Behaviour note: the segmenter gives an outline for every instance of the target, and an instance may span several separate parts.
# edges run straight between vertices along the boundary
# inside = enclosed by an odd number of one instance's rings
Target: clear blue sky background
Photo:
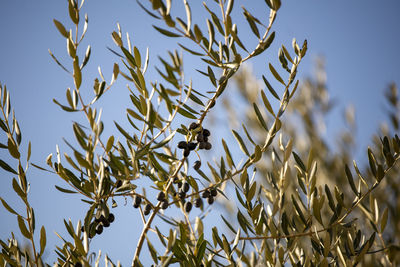
[[[382,93],[390,82],[400,83],[400,54],[398,49],[400,41],[400,2],[396,0],[384,1],[284,1],[273,28],[278,34],[273,46],[259,59],[252,63],[258,77],[267,72],[267,61],[276,61],[278,48],[282,43],[290,48],[292,38],[296,37],[299,42],[306,38],[309,45],[308,54],[300,68],[299,77],[311,76],[313,69],[313,59],[319,55],[325,56],[328,78],[328,84],[331,96],[339,101],[340,105],[328,119],[328,135],[333,137],[338,127],[342,127],[340,108],[350,104],[355,105],[357,124],[359,128],[357,136],[365,148],[370,137],[384,118]],[[49,48],[68,66],[65,41],[54,27],[52,20],[54,18],[70,26],[66,1],[43,0],[39,1],[21,1],[1,0],[0,5],[0,80],[11,92],[11,101],[22,129],[24,149],[26,149],[28,138],[32,143],[32,162],[43,165],[47,154],[55,152],[55,145],[60,144],[64,148],[62,137],[72,140],[71,121],[81,119],[81,115],[67,114],[52,102],[53,97],[65,103],[65,88],[73,86],[72,79],[53,62],[48,53]],[[116,29],[116,23],[120,21],[123,31],[129,32],[135,45],[144,52],[146,47],[150,47],[150,69],[148,75],[150,79],[159,79],[154,71],[158,53],[166,56],[166,50],[176,48],[175,40],[169,40],[159,35],[151,26],[155,21],[141,10],[134,0],[107,1],[103,0],[87,1],[83,10],[89,14],[89,29],[80,53],[84,52],[89,43],[92,47],[92,55],[84,73],[84,84],[91,93],[94,78],[98,76],[96,67],[100,65],[106,78],[110,81],[113,63],[119,60],[105,48],[114,46],[110,33]],[[71,218],[74,223],[84,217],[86,206],[82,205],[78,197],[68,196],[55,190],[53,184],[64,185],[58,177],[31,168],[27,175],[31,185],[30,199],[36,211],[37,227],[45,223],[48,235],[48,260],[53,261],[55,253],[51,250],[55,244],[61,244],[53,232],[65,233],[62,218]],[[109,253],[112,259],[120,259],[124,265],[129,265],[141,226],[137,211],[133,211],[130,205],[125,206],[121,202],[116,213],[117,221],[92,243],[92,249],[96,252],[106,242],[103,253]],[[120,79],[112,90],[100,104],[103,108],[103,117],[106,127],[105,136],[115,131],[112,121],[124,121],[126,108],[129,104],[124,80]],[[243,4],[259,18],[268,19],[268,11],[263,0],[237,1],[235,14],[240,15]],[[22,207],[12,191],[10,174],[0,171],[0,195],[11,203],[17,209]],[[18,232],[16,218],[0,207],[0,238],[5,239],[10,231]],[[194,20],[204,26],[205,13],[198,7],[198,1],[188,1],[193,4]],[[244,41],[255,42],[246,24],[239,24],[239,33]],[[204,80],[193,77],[196,87],[210,87]],[[187,74],[198,75],[193,70],[190,62],[186,62]],[[0,157],[8,162],[7,154],[0,150]],[[214,1],[207,1],[211,7]],[[177,14],[182,14],[180,6]]]

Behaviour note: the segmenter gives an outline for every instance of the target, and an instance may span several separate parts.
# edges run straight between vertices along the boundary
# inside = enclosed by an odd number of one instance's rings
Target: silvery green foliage
[[[268,50],[275,37],[274,23],[281,4],[280,0],[265,0],[265,17],[257,18],[242,6],[243,14],[249,28],[239,30],[231,13],[236,6],[233,0],[208,1],[203,4],[209,16],[202,25],[192,24],[193,13],[188,1],[182,3],[186,13],[184,18],[174,17],[171,1],[152,0],[138,3],[151,17],[161,20],[166,25],[153,27],[162,35],[178,39],[177,44],[183,51],[201,59],[203,64],[197,72],[210,80],[211,92],[206,92],[184,79],[183,56],[176,51],[168,51],[169,59],[160,58],[161,65],[149,62],[148,51],[139,51],[119,26],[110,34],[116,46],[108,49],[117,57],[111,81],[107,82],[100,71],[93,83],[94,94],[90,100],[82,96],[83,70],[90,59],[91,48],[80,48],[88,26],[88,16],[81,13],[83,1],[68,0],[68,11],[73,28],[68,29],[58,19],[53,22],[66,43],[71,66],[64,65],[49,51],[56,63],[72,77],[71,88],[66,89],[66,100],[54,100],[65,112],[80,112],[87,120],[87,125],[72,124],[78,146],[71,146],[71,151],[57,151],[46,158],[47,167],[32,165],[43,170],[52,172],[63,180],[64,186],[55,188],[67,194],[80,193],[88,207],[84,220],[78,222],[64,221],[69,237],[61,237],[64,245],[55,249],[58,266],[89,266],[98,264],[102,255],[93,256],[89,242],[111,226],[115,218],[110,208],[129,198],[143,221],[142,234],[132,247],[132,266],[141,266],[143,259],[152,259],[155,265],[164,266],[175,263],[182,266],[282,266],[288,264],[302,266],[350,266],[379,263],[384,266],[396,264],[399,238],[397,205],[384,192],[385,187],[397,202],[398,167],[400,139],[387,128],[367,151],[368,166],[361,168],[351,158],[352,134],[344,132],[341,149],[332,152],[319,133],[316,116],[324,116],[331,107],[323,79],[309,80],[300,85],[296,77],[300,63],[307,51],[307,40],[300,45],[294,38],[289,49],[283,43],[278,52],[279,68],[270,63],[263,77],[263,89],[242,64],[264,53],[277,54]],[[1,197],[1,202],[10,213],[17,216],[18,228],[30,244],[30,248],[21,247],[12,233],[9,241],[1,241],[0,266],[43,266],[42,256],[46,246],[46,232],[44,227],[36,233],[34,211],[28,200],[27,168],[30,158],[30,142],[26,157],[21,154],[21,132],[10,103],[10,95],[5,85],[0,87],[1,128],[8,142],[1,145],[17,163],[18,168],[14,169],[15,162],[0,161],[0,167],[16,176],[12,181],[13,188],[26,207],[24,212],[16,211]],[[100,113],[94,106],[112,86],[119,77],[128,82],[131,104],[125,111],[131,127],[124,128],[116,121],[114,135],[105,137]],[[208,121],[217,104],[224,108],[238,127],[222,136],[214,135],[214,125]],[[393,131],[398,133],[399,105],[396,86],[392,85],[386,97],[390,105],[390,117]],[[224,91],[237,86],[248,109],[242,114],[236,114],[229,97]],[[218,216],[225,228],[207,227],[203,222],[207,216]],[[146,71],[153,64],[160,76],[159,83],[146,79]],[[253,47],[239,36],[250,31],[258,41]],[[157,234],[159,244],[153,245],[155,239],[147,238],[150,232]],[[161,218],[165,225],[154,225],[157,217]],[[190,47],[179,42],[183,39],[190,41]],[[348,113],[347,121],[352,126],[352,115]],[[292,121],[296,116],[301,122],[300,126]],[[384,230],[388,224],[390,236],[386,236]],[[213,209],[217,203],[226,209]],[[239,151],[243,152],[240,161],[236,158]],[[106,255],[106,263],[115,265]],[[236,142],[228,142],[232,134]],[[206,157],[203,151],[215,157]],[[224,153],[215,161],[219,152]],[[304,132],[300,135],[297,126]]]

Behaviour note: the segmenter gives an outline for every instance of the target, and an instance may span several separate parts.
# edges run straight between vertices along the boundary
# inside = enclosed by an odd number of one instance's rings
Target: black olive
[[[85,229],[83,225],[81,228],[81,232],[85,232]]]
[[[110,213],[107,220],[108,220],[109,224],[110,223],[114,222],[115,218],[114,214]]]
[[[190,150],[194,150],[196,148],[197,144],[198,143],[193,142],[189,142],[188,145],[188,149]]]
[[[187,146],[188,146],[186,141],[180,141],[178,144],[178,148],[183,149],[187,148]]]
[[[188,192],[190,188],[189,183],[185,181],[183,184],[183,187],[182,188],[185,193],[187,193]]]
[[[202,134],[204,134],[202,135],[206,137],[210,136],[210,131],[207,129],[203,129]]]
[[[101,222],[104,227],[109,227],[110,226],[110,222],[108,220],[104,220]]]
[[[149,204],[146,204],[144,211],[144,215],[148,215],[150,212],[152,208],[151,204],[147,203]]]
[[[186,196],[186,192],[184,192],[181,188],[178,193],[178,195],[180,199],[184,199]]]
[[[210,150],[212,147],[211,143],[207,142],[205,144],[205,148],[206,150]]]
[[[199,147],[199,149],[205,149],[206,147],[206,143],[204,142],[200,142]]]
[[[203,204],[203,202],[201,198],[197,198],[197,200],[196,198],[194,202],[195,206],[195,207],[200,208]]]
[[[157,199],[159,201],[161,201],[165,199],[165,193],[162,191],[161,190],[158,194]]]
[[[136,195],[134,197],[133,204],[134,208],[138,208],[140,205],[142,201],[142,198],[140,196]]]
[[[189,129],[190,130],[196,129],[199,125],[200,124],[194,122],[190,124]]]
[[[98,226],[97,224],[96,230],[96,234],[100,235],[103,231],[103,227],[100,223]]]
[[[200,143],[204,141],[204,136],[202,134],[198,134],[196,138],[197,141],[200,142]]]
[[[187,213],[189,213],[191,211],[192,207],[192,203],[189,201],[185,203],[184,208]]]
[[[183,154],[183,155],[185,158],[189,156],[190,152],[190,150],[188,149],[184,149]]]
[[[202,193],[202,197],[204,198],[208,198],[210,196],[210,192],[208,189],[206,190]]]
[[[79,262],[78,262],[74,264],[74,267],[83,267],[83,265]]]
[[[165,210],[166,209],[168,208],[168,201],[167,200],[163,200],[161,204],[161,209]]]
[[[213,195],[213,197],[217,196],[217,190],[214,188],[213,187],[210,191],[212,197]]]
[[[197,170],[201,167],[201,160],[200,162],[199,160],[195,162],[193,167],[196,171]]]
[[[204,136],[203,138],[203,142],[208,142],[208,137]]]
[[[182,187],[182,181],[179,181],[177,184],[179,189],[180,188]]]
[[[207,200],[208,204],[211,204],[209,205],[213,204],[214,200],[215,199],[211,196],[209,196]]]

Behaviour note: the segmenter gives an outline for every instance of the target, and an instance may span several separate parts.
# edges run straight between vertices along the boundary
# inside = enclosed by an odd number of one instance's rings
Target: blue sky
[[[294,36],[300,43],[306,38],[310,47],[299,71],[299,77],[311,76],[313,69],[313,60],[319,55],[325,56],[329,90],[332,97],[339,101],[339,106],[327,120],[327,136],[334,136],[342,118],[341,108],[352,103],[356,110],[356,121],[359,128],[357,136],[364,147],[385,116],[382,110],[384,103],[382,93],[390,82],[400,83],[400,55],[398,51],[400,19],[400,2],[395,0],[385,1],[353,1],[284,1],[274,26],[277,36],[272,47],[252,64],[258,78],[267,72],[268,61],[277,62],[278,48],[282,43],[289,47]],[[62,138],[72,140],[71,121],[83,119],[80,114],[68,114],[60,110],[52,101],[53,97],[65,103],[65,88],[73,86],[72,79],[53,62],[48,53],[49,48],[67,65],[66,43],[52,23],[53,17],[69,26],[66,1],[20,1],[2,0],[0,4],[1,15],[0,20],[0,82],[10,90],[12,103],[21,127],[25,150],[28,139],[32,142],[32,162],[43,165],[47,154],[55,152],[55,144],[64,146]],[[128,31],[135,45],[144,53],[146,47],[150,47],[150,67],[148,75],[149,79],[159,79],[153,67],[158,63],[157,55],[166,55],[166,50],[176,48],[175,39],[169,40],[159,35],[151,26],[155,21],[141,10],[134,0],[107,1],[103,0],[91,1],[87,0],[83,9],[89,16],[89,28],[81,53],[85,51],[87,44],[92,45],[92,55],[84,73],[84,85],[91,91],[93,79],[98,76],[96,67],[101,66],[107,80],[111,79],[113,63],[118,60],[106,47],[115,47],[110,34],[116,29],[116,22],[120,23],[124,32]],[[78,197],[67,196],[55,190],[53,184],[64,185],[59,178],[31,168],[27,175],[31,185],[30,199],[36,211],[37,225],[46,224],[49,248],[61,243],[53,232],[65,233],[62,218],[71,218],[74,222],[84,216],[83,207]],[[116,212],[117,220],[113,226],[94,242],[94,251],[98,250],[103,242],[120,242],[121,246],[107,245],[104,252],[109,253],[112,259],[119,259],[126,264],[130,263],[141,222],[135,222],[136,215],[130,205],[120,205]],[[106,127],[106,135],[115,132],[112,120],[123,121],[125,117],[125,108],[129,105],[125,81],[120,79],[111,91],[100,104],[103,109],[103,117]],[[18,208],[23,208],[12,192],[11,177],[7,173],[0,171],[0,195]],[[235,15],[241,15],[240,5],[244,5],[259,18],[267,18],[268,14],[264,1],[237,1]],[[0,238],[5,239],[10,231],[18,232],[15,218],[0,207],[1,228]],[[255,42],[246,24],[240,22],[238,31],[243,41]],[[193,4],[194,20],[204,26],[205,13],[195,6],[195,1],[188,1]],[[195,87],[210,86],[203,80],[193,77]],[[187,75],[197,75],[190,63],[186,61]],[[49,260],[54,259],[54,251],[47,249]],[[7,161],[5,152],[0,150],[0,157]],[[178,7],[178,14],[182,14],[182,7]],[[119,249],[132,246],[131,250]],[[211,7],[214,1],[206,1]]]

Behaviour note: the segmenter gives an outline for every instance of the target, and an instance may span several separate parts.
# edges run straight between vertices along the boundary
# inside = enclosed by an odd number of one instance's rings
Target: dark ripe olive
[[[182,188],[185,193],[187,193],[188,192],[190,188],[189,183],[185,181],[183,184]]]
[[[115,187],[116,185],[116,188],[118,188],[122,186],[122,180],[117,180],[116,183]]]
[[[158,194],[157,199],[159,201],[161,201],[165,199],[165,193],[162,191],[161,190]]]
[[[206,137],[210,136],[210,131],[207,129],[203,129],[202,133],[204,137]]]
[[[133,201],[133,206],[136,208],[138,208],[140,205],[142,201],[142,198],[140,196],[136,195],[135,194]]]
[[[182,186],[182,181],[179,181],[177,184],[178,188],[181,188]]]
[[[195,162],[193,166],[194,169],[197,170],[201,167],[201,160],[200,162],[199,160]]]
[[[178,144],[178,148],[183,149],[187,148],[188,145],[186,141],[180,141]]]
[[[196,198],[194,202],[195,206],[195,207],[200,208],[203,204],[203,200],[201,198],[197,198],[197,200]]]
[[[100,223],[98,226],[97,224],[96,230],[96,234],[100,235],[103,231],[103,227]]]
[[[184,192],[181,188],[178,193],[178,195],[180,199],[184,199],[186,196],[186,192]]]
[[[110,223],[114,222],[115,218],[114,214],[110,213],[107,220],[108,220],[109,224]]]
[[[103,226],[107,228],[108,227],[110,226],[110,222],[107,220],[105,220],[101,222]]]
[[[189,150],[194,150],[196,148],[197,144],[198,143],[193,142],[189,142],[188,145]]]
[[[204,137],[203,140],[203,142],[208,142],[208,137]]]
[[[197,141],[201,143],[202,142],[204,141],[204,136],[200,133],[199,133],[196,138]]]
[[[161,204],[161,209],[165,210],[166,209],[168,208],[168,201],[167,200],[163,200]]]
[[[190,150],[188,149],[184,149],[183,154],[184,157],[188,157],[190,153]]]
[[[205,144],[205,148],[206,150],[210,150],[212,147],[211,143],[207,142]]]
[[[188,213],[191,211],[192,207],[192,203],[189,201],[185,203],[184,206],[185,211]]]
[[[78,262],[74,264],[74,267],[83,267],[83,265],[79,262]]]
[[[85,229],[83,225],[81,228],[81,232],[85,232]]]
[[[144,211],[144,215],[148,215],[150,212],[152,208],[151,204],[147,203],[149,204],[146,204]]]
[[[210,196],[210,192],[208,189],[206,190],[202,193],[202,198],[208,198]]]
[[[194,122],[190,124],[189,129],[190,130],[196,129],[199,125],[200,124]]]
[[[213,197],[217,196],[217,190],[214,188],[213,187],[210,191],[212,197],[213,195]]]
[[[211,196],[209,196],[207,200],[208,204],[211,204],[209,205],[213,204],[214,200],[215,199]]]
[[[199,145],[199,149],[205,149],[206,147],[206,142],[200,142]]]

